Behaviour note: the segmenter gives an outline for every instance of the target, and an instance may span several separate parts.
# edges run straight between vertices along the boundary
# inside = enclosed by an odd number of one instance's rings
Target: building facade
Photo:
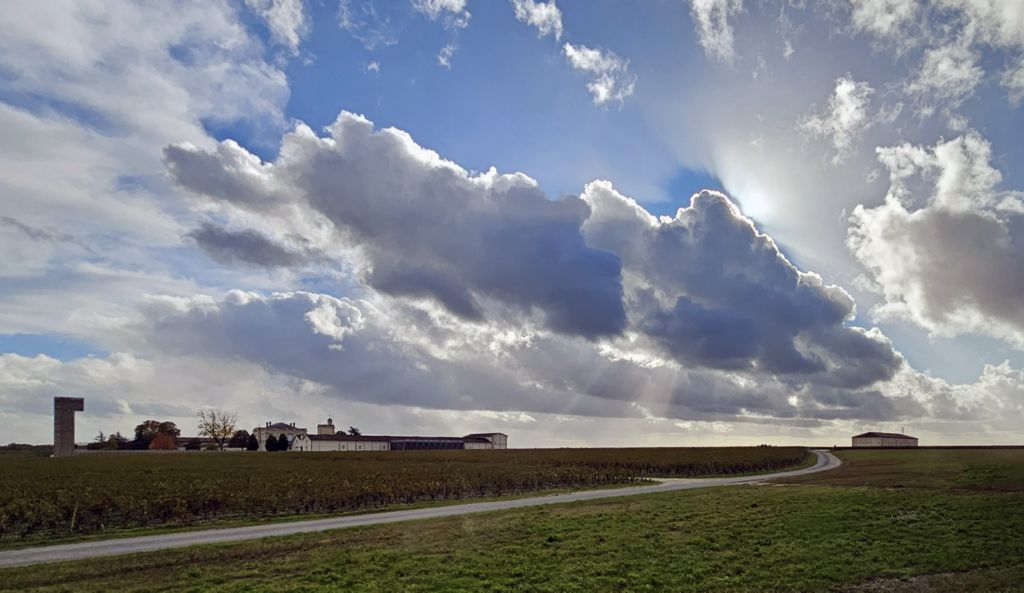
[[[917,438],[908,435],[897,433],[867,432],[852,437],[852,447],[889,447],[896,448],[917,447],[919,442]]]
[[[273,423],[267,421],[264,426],[254,428],[252,434],[255,435],[259,444],[259,451],[266,451],[266,442],[269,437],[273,436],[280,442],[282,437],[290,446],[298,436],[307,436],[307,428],[296,427],[295,423],[285,423],[281,422]]]
[[[331,435],[321,434],[302,434],[296,436],[291,445],[292,451],[331,452],[383,451],[416,450],[503,449],[507,448],[507,435],[500,433],[480,433],[458,437],[395,436],[389,435],[350,435],[340,432]]]

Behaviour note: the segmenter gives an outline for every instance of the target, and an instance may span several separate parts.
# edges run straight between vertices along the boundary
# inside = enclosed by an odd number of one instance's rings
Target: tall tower
[[[84,398],[54,397],[54,436],[53,457],[60,457],[70,456],[74,454],[75,444],[75,412],[84,411]]]
[[[322,435],[333,436],[335,433],[335,429],[332,418],[328,417],[327,424],[318,424],[317,431],[317,435]]]

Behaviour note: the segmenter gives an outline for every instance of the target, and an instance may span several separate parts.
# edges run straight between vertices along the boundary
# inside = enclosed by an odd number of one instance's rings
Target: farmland
[[[1004,593],[1024,591],[1024,493],[1024,450],[1017,451],[845,451],[838,453],[851,470],[826,472],[801,479],[805,484],[732,487],[639,496],[449,518],[119,557],[116,563],[101,559],[3,570],[0,591],[132,591],[277,592],[281,591],[538,592],[743,592],[936,593],[941,592]],[[938,479],[929,478],[927,468],[944,467]],[[912,477],[896,484],[883,476],[904,475]]]
[[[691,477],[766,472],[798,466],[811,458],[804,448],[753,447],[745,448],[560,449],[556,450],[432,451],[370,453],[261,453],[102,455],[57,459],[15,456],[0,459],[0,542],[10,544],[132,528],[178,526],[234,519],[333,513],[377,509],[394,505],[515,494],[555,489],[627,484],[650,478],[676,476]]]

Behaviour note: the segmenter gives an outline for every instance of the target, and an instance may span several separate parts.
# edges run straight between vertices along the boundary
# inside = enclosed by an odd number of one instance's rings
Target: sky
[[[84,396],[77,440],[131,428],[145,419],[169,420],[193,434],[198,409],[234,410],[245,428],[271,421],[357,425],[363,433],[446,434],[504,431],[513,447],[841,444],[858,431],[906,431],[927,444],[1024,443],[1024,4],[1015,0],[662,0],[650,2],[498,0],[247,0],[235,2],[8,2],[0,6],[0,375],[0,442],[49,442],[53,396]]]

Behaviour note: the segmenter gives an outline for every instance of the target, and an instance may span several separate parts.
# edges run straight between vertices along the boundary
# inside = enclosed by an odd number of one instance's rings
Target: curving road
[[[10,567],[161,550],[206,544],[222,543],[406,521],[446,517],[493,511],[634,495],[731,485],[756,483],[778,478],[802,475],[834,469],[842,463],[831,452],[815,450],[817,461],[814,466],[803,469],[749,476],[695,479],[660,479],[658,484],[625,488],[590,490],[551,495],[385,512],[324,519],[287,522],[242,527],[214,529],[159,535],[115,539],[31,548],[0,552],[0,567]]]

